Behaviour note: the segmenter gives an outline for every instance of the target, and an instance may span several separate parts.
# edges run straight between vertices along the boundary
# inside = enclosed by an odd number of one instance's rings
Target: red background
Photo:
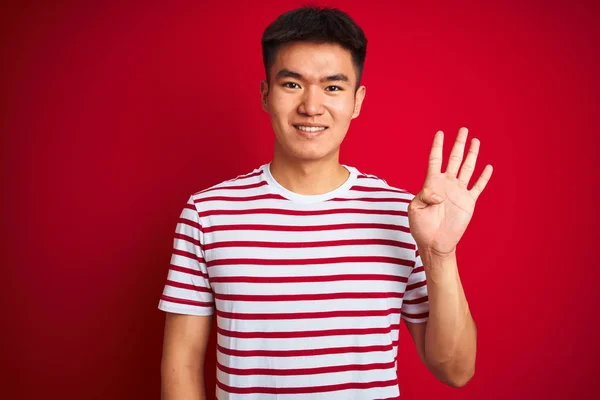
[[[1,51],[0,104],[2,216],[2,398],[122,399],[159,397],[163,315],[156,307],[167,273],[176,221],[188,195],[270,161],[273,137],[268,115],[261,111],[259,81],[264,77],[260,44],[261,31],[279,14],[303,3],[280,0],[271,4],[221,1],[138,6],[113,4],[13,5],[5,8],[0,25]],[[368,91],[361,116],[354,121],[342,149],[342,161],[416,193],[423,183],[433,134],[440,128],[446,132],[445,157],[461,125],[482,142],[476,177],[489,162],[496,171],[477,204],[476,213],[458,248],[460,274],[479,331],[476,376],[463,389],[452,389],[439,382],[421,365],[405,326],[401,331],[400,386],[404,399],[549,399],[592,398],[600,353],[597,338],[598,223],[597,168],[593,159],[597,144],[599,13],[592,3],[507,2],[490,5],[460,2],[416,5],[405,2],[335,1],[319,3],[343,8],[363,27],[369,40],[364,82]],[[214,394],[214,335],[207,367],[208,398]]]

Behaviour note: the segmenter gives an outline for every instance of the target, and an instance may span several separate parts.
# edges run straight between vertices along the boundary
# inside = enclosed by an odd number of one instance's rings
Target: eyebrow
[[[280,70],[276,75],[276,79],[287,78],[292,78],[300,80],[304,79],[301,74],[284,68],[284,69]],[[350,80],[346,74],[338,73],[333,75],[327,76],[320,79],[320,82],[333,81],[350,82]]]

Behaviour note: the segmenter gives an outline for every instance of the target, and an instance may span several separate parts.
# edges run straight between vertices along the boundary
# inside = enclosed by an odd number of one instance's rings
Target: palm
[[[427,177],[422,190],[411,202],[408,210],[409,224],[412,235],[417,243],[421,253],[427,251],[442,254],[447,254],[453,252],[465,231],[472,217],[477,199],[485,187],[491,176],[492,170],[491,164],[487,166],[471,190],[467,188],[468,184],[473,172],[479,148],[479,143],[478,139],[473,139],[466,159],[457,178],[458,170],[461,164],[468,131],[466,128],[461,128],[451,154],[446,172],[441,172],[443,140],[443,132],[438,132],[435,137],[431,152]],[[429,196],[434,193],[444,200],[440,203],[432,202]]]

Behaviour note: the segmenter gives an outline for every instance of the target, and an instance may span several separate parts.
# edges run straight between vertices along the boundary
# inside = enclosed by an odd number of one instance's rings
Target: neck
[[[271,163],[270,168],[271,174],[276,181],[286,189],[298,194],[305,195],[318,195],[330,192],[341,186],[348,178],[351,173],[339,163],[337,155],[329,159],[305,161],[283,157],[276,152]]]

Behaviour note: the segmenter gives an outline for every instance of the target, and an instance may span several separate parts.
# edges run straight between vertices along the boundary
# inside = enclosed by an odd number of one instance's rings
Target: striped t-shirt
[[[397,375],[400,319],[411,322],[426,322],[429,308],[425,273],[414,240],[409,231],[407,208],[414,195],[389,185],[383,180],[348,166],[350,176],[342,186],[326,194],[302,195],[289,191],[276,182],[267,163],[251,172],[194,194],[189,199],[178,221],[168,277],[158,307],[167,312],[196,315],[217,314],[217,362],[216,397],[221,400],[253,399],[270,400],[310,400],[389,399],[400,397]]]

